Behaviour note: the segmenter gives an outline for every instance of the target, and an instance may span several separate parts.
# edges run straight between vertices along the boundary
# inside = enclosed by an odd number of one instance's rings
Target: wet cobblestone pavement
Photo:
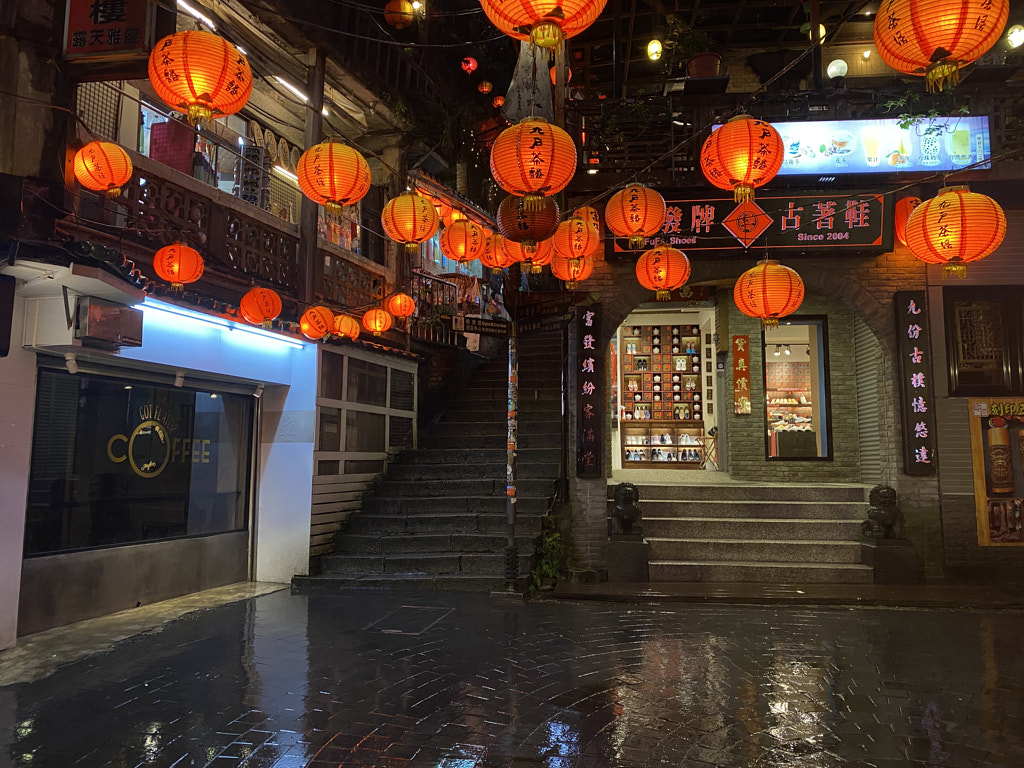
[[[35,682],[0,687],[0,767],[201,766],[220,768],[281,768],[357,766],[416,768],[568,768],[578,766],[781,767],[1024,766],[1024,613],[1016,611],[911,610],[539,601],[527,603],[467,594],[353,592],[335,596],[299,596],[280,591],[188,615],[160,631],[120,643],[109,653],[90,656]]]

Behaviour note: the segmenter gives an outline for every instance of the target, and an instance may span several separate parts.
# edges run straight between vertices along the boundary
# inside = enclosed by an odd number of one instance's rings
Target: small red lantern
[[[568,259],[574,259],[587,258],[594,255],[601,245],[601,238],[596,227],[588,221],[575,217],[562,222],[551,239],[556,254]]]
[[[540,48],[554,48],[561,45],[563,40],[579,34],[594,22],[606,5],[607,0],[562,0],[556,3],[549,0],[527,0],[512,3],[499,0],[481,0],[481,4],[490,21],[503,33],[518,40],[531,42]]]
[[[557,69],[555,65],[550,68],[550,78],[552,85],[556,85],[557,75]],[[566,67],[565,83],[570,83],[572,79],[572,71],[570,67]]]
[[[638,260],[635,269],[638,281],[647,289],[656,291],[656,301],[666,301],[670,300],[670,291],[683,285],[690,276],[690,263],[685,254],[676,249],[665,246],[658,246],[643,253]]]
[[[358,320],[349,315],[342,314],[335,316],[334,329],[334,333],[339,336],[353,340],[357,340],[361,332],[361,327]]]
[[[492,175],[500,187],[511,194],[525,198],[527,208],[539,207],[541,198],[555,194],[566,187],[574,175],[577,159],[575,144],[569,134],[541,118],[530,117],[506,129],[496,138],[491,150],[490,165]]]
[[[93,191],[103,192],[110,198],[117,198],[121,193],[121,187],[130,181],[133,171],[133,165],[126,151],[118,145],[111,142],[93,141],[88,143],[76,152],[73,165],[75,177],[81,185]]]
[[[388,299],[385,306],[387,311],[392,315],[396,317],[409,317],[415,312],[416,308],[415,300],[407,294],[399,292],[395,294]]]
[[[591,277],[594,267],[592,259],[576,259],[566,258],[556,252],[551,260],[551,269],[553,276],[565,282],[566,290],[575,290],[579,282]]]
[[[397,30],[401,30],[411,26],[414,20],[414,9],[410,0],[389,0],[385,7],[385,12],[384,16],[386,23]]]
[[[279,316],[283,308],[280,296],[273,289],[258,287],[253,287],[240,299],[239,313],[247,322],[261,325],[266,329],[270,328],[273,320]]]
[[[526,210],[525,198],[509,195],[500,204],[495,218],[500,233],[508,240],[529,244],[550,238],[557,230],[560,220],[559,207],[553,198],[543,198],[538,209]]]
[[[966,263],[984,258],[992,253],[1003,242],[1007,226],[1005,214],[997,202],[982,194],[969,191],[965,186],[942,188],[936,197],[924,202],[913,211],[906,225],[907,245],[916,258],[927,263],[944,264],[943,277],[966,277]]]
[[[200,254],[194,249],[182,243],[175,243],[159,249],[154,255],[153,260],[154,270],[161,279],[170,283],[173,291],[182,291],[184,284],[195,282],[202,276],[204,269],[204,262]]]
[[[904,197],[897,201],[895,205],[894,220],[894,226],[895,236],[898,242],[905,246],[907,245],[906,232],[907,223],[911,214],[922,202],[920,198],[914,197]]]
[[[478,91],[483,94],[487,94],[491,92],[493,88],[493,86],[491,82],[484,80],[479,83],[477,87]]]
[[[767,259],[758,262],[756,266],[743,273],[737,281],[734,288],[734,300],[738,309],[747,316],[761,318],[763,329],[777,328],[780,318],[791,314],[797,310],[803,301],[805,291],[803,281],[794,270],[782,265],[777,261]]]
[[[505,103],[505,96],[498,95],[492,98],[492,104],[494,108],[498,108],[502,107]]]
[[[439,218],[432,202],[423,196],[408,192],[395,197],[386,204],[381,216],[383,228],[388,237],[406,245],[407,250],[413,253],[418,252],[419,244],[434,236],[439,226]]]
[[[503,247],[506,253],[513,261],[522,262],[528,264],[532,273],[540,273],[543,266],[550,264],[554,253],[554,248],[550,239],[541,240],[531,245],[516,242],[506,238],[503,242]]]
[[[442,217],[442,221],[447,228],[449,226],[456,221],[467,219],[467,217],[460,209],[453,208],[447,215]]]
[[[721,189],[734,191],[734,201],[738,203],[754,199],[754,188],[762,186],[773,179],[781,167],[784,156],[784,146],[778,131],[767,122],[755,119],[748,115],[739,115],[711,133],[703,145],[700,156],[701,168],[706,178],[715,186]]]
[[[638,250],[644,247],[646,238],[658,233],[664,224],[666,209],[664,198],[657,191],[635,183],[612,195],[606,206],[605,220],[608,227],[616,236],[629,238],[629,244],[632,249]]]
[[[453,222],[443,230],[439,239],[440,251],[448,258],[464,263],[470,262],[479,258],[484,251],[486,244],[486,238],[482,228],[470,220],[464,218]]]
[[[588,206],[582,206],[574,211],[572,215],[573,218],[581,218],[588,221],[595,226],[599,233],[601,232],[601,221],[599,213],[595,208]]]
[[[492,234],[486,240],[485,250],[480,255],[480,261],[483,266],[491,268],[493,273],[498,273],[509,266],[514,263],[512,258],[506,251],[503,246],[504,237],[499,234]]]
[[[335,316],[331,310],[323,306],[314,306],[307,309],[300,318],[300,331],[308,338],[315,341],[323,338],[335,328]]]
[[[927,91],[942,90],[944,83],[957,84],[959,69],[982,56],[999,40],[1009,15],[1010,0],[887,0],[883,9],[876,15],[873,34],[876,47],[885,63],[899,72],[925,77]]]
[[[472,57],[466,57],[461,60],[461,67],[463,71],[470,75],[478,68],[478,63],[476,59]]]
[[[371,183],[370,169],[366,161],[358,151],[340,142],[326,141],[311,147],[302,154],[296,166],[299,187],[307,197],[317,203],[325,206],[328,213],[340,215],[344,205],[353,205],[364,197],[369,190]]]
[[[164,38],[156,44],[149,57],[148,72],[150,81],[157,95],[169,106],[183,112],[191,125],[208,122],[212,117],[222,117],[239,112],[248,101],[252,88],[252,73],[246,58],[228,41],[212,33],[200,31],[181,31]]]
[[[363,327],[375,336],[379,336],[391,328],[392,324],[392,316],[386,311],[382,309],[376,308],[368,311],[364,314],[362,321]]]

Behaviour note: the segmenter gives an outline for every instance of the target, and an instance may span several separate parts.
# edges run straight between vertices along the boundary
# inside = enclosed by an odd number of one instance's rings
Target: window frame
[[[948,383],[948,393],[950,397],[1011,397],[1024,394],[1024,285],[987,286],[983,285],[965,286],[942,286],[942,299]],[[959,331],[954,304],[957,300],[964,301],[990,300],[998,305],[999,322],[1003,330],[1002,347],[1003,356],[1001,379],[998,383],[988,383],[964,381],[968,373],[962,370],[958,341]]]

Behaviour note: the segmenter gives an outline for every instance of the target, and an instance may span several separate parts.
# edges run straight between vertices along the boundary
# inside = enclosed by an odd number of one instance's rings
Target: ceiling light
[[[835,59],[828,64],[826,72],[829,78],[841,78],[847,75],[848,71],[848,64],[842,59]]]
[[[274,79],[281,85],[305,102],[308,101],[308,96],[295,86],[280,76],[274,76]]]
[[[1024,26],[1018,24],[1010,27],[1007,33],[1006,39],[1011,48],[1017,48],[1024,44]]]
[[[811,26],[810,22],[806,22],[800,26],[800,32],[808,35],[808,38],[812,40],[814,39],[811,34]],[[826,29],[823,24],[819,24],[818,29],[819,32],[818,41],[823,41],[826,35]]]
[[[593,168],[590,168],[586,170],[589,175],[596,175],[598,172],[598,170]]]
[[[782,349],[780,345],[775,345],[774,353],[774,356],[780,356],[781,354],[781,349]]]
[[[321,113],[323,117],[329,117],[329,112],[326,106],[322,108]]]
[[[282,166],[280,165],[274,165],[273,170],[297,184],[298,182],[298,178],[296,174],[291,172]]]
[[[868,49],[863,52],[863,58],[866,60],[870,59],[871,55],[871,51],[872,50]]]
[[[212,30],[216,29],[215,23],[210,18],[188,3],[183,0],[177,0],[177,7],[184,11],[208,27]]]
[[[647,53],[649,60],[656,61],[661,58],[663,49],[662,44],[658,39],[652,39],[647,46]]]
[[[789,344],[785,345],[783,349],[783,353],[786,355],[791,355],[791,349]]]

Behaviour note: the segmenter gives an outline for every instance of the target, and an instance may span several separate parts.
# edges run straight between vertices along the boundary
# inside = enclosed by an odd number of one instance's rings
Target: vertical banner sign
[[[904,454],[904,472],[910,475],[934,475],[936,470],[934,398],[931,379],[932,371],[930,332],[925,290],[896,292],[894,299],[897,326],[898,364],[901,393],[900,417],[902,422]]]
[[[978,543],[983,546],[1024,545],[1024,398],[969,400],[970,423],[978,538]]]
[[[605,372],[598,342],[600,328],[599,323],[600,305],[593,305],[578,309],[578,346],[576,359],[580,361],[579,386],[577,397],[578,406],[577,427],[577,476],[583,478],[598,478],[602,477],[603,435],[603,417],[606,394],[604,390]]]
[[[151,11],[155,5],[150,0],[67,0],[64,55],[69,59],[87,58],[91,59],[147,57],[153,44]]]
[[[749,339],[747,335],[734,335],[732,340],[734,404],[734,413],[738,415],[751,415],[750,384]]]

